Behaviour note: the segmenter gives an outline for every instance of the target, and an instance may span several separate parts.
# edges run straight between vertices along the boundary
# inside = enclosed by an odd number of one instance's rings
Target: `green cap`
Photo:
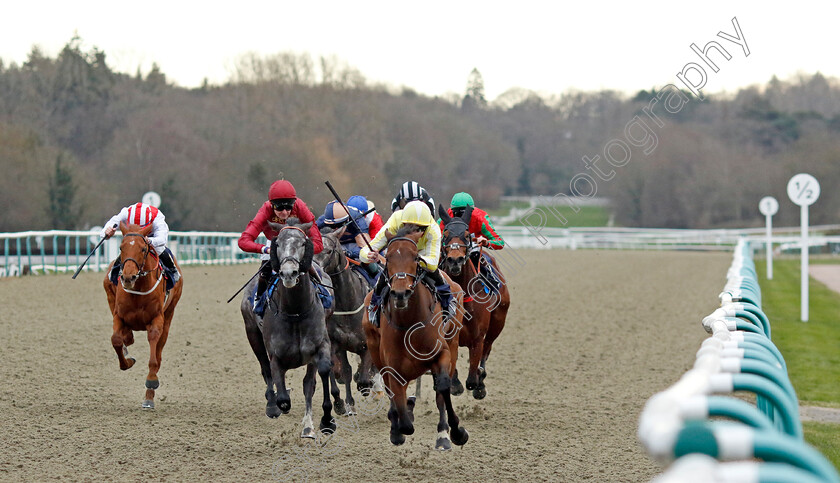
[[[470,194],[463,192],[459,192],[454,195],[452,199],[450,204],[452,208],[460,208],[468,206],[474,206],[474,201]]]

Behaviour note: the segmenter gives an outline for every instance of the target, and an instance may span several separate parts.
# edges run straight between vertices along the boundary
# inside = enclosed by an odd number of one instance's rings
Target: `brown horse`
[[[366,316],[363,323],[369,350],[375,365],[383,376],[386,388],[392,399],[388,417],[391,422],[390,441],[396,445],[404,444],[406,435],[414,434],[413,415],[414,400],[406,397],[407,383],[431,370],[440,417],[435,448],[443,450],[451,449],[450,441],[458,445],[466,444],[469,436],[454,411],[450,395],[450,384],[457,358],[457,331],[461,323],[462,311],[458,311],[444,323],[441,319],[441,306],[430,289],[420,281],[423,276],[419,267],[417,242],[422,232],[410,233],[402,229],[388,243],[385,272],[380,276],[386,276],[390,294],[380,312],[379,328],[374,327]],[[460,287],[452,283],[452,293],[460,293]],[[370,303],[370,292],[364,302]]]
[[[113,317],[113,331],[111,342],[118,356],[120,369],[127,370],[134,365],[135,359],[128,356],[127,346],[131,345],[134,341],[133,331],[146,331],[150,347],[149,370],[145,384],[146,388],[145,399],[140,407],[153,410],[155,390],[159,387],[158,372],[161,362],[161,353],[167,339],[174,311],[182,293],[183,276],[174,286],[168,294],[157,254],[146,238],[153,228],[151,224],[142,229],[139,225],[120,223],[120,227],[123,237],[120,248],[121,271],[119,284],[115,286],[106,274],[104,287]]]
[[[459,346],[469,348],[469,373],[466,382],[467,389],[473,391],[474,398],[482,399],[487,395],[484,380],[486,376],[486,363],[494,342],[503,330],[510,303],[510,295],[495,261],[491,258],[494,270],[502,282],[497,294],[489,289],[489,283],[481,273],[469,256],[473,247],[468,228],[471,213],[469,209],[460,217],[450,218],[441,205],[439,212],[444,223],[443,238],[443,258],[441,264],[442,269],[467,291],[464,301],[464,326],[459,334]],[[456,373],[453,382],[454,387],[461,386]],[[479,260],[481,264],[486,262],[480,255]]]

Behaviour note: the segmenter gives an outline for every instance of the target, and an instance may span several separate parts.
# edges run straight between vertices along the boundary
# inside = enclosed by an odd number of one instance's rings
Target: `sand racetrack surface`
[[[0,421],[3,443],[0,447],[0,480],[9,481],[267,481],[275,480],[424,481],[646,481],[663,470],[646,455],[636,437],[639,414],[648,397],[674,383],[693,364],[695,352],[706,335],[699,321],[714,310],[731,260],[731,253],[517,250],[523,264],[507,259],[517,270],[508,276],[513,301],[507,324],[488,361],[487,399],[475,401],[469,392],[454,398],[455,408],[471,437],[466,445],[443,453],[433,450],[437,417],[429,376],[423,377],[424,394],[416,409],[415,432],[400,448],[390,445],[385,405],[360,404],[361,414],[343,419],[331,441],[301,440],[303,368],[292,371],[286,383],[293,388],[291,413],[272,420],[265,417],[264,387],[257,362],[246,340],[238,299],[224,303],[255,271],[256,265],[184,268],[185,287],[163,355],[155,411],[141,410],[148,357],[146,333],[138,332],[130,353],[138,359],[135,367],[122,373],[110,343],[112,323],[99,273],[84,273],[72,281],[69,274],[0,279],[0,387]],[[320,415],[320,386],[314,400],[316,423]],[[460,350],[459,365],[464,378],[465,350]]]

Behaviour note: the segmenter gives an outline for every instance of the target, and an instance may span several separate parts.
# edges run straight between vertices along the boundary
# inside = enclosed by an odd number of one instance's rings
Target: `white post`
[[[771,196],[766,196],[759,201],[759,211],[766,216],[766,247],[767,269],[767,280],[773,280],[772,262],[772,216],[778,212],[779,205],[776,199]]]
[[[767,279],[772,281],[773,277],[772,250],[772,223],[770,215],[766,215],[766,262],[767,266],[766,270],[767,274]]]
[[[793,176],[789,181],[787,187],[788,196],[793,202],[801,207],[801,322],[808,322],[809,318],[809,262],[809,253],[808,232],[809,216],[808,207],[816,201],[820,194],[820,186],[818,181],[811,175],[804,173],[800,173]]]
[[[801,206],[801,297],[801,322],[808,322],[809,318],[809,254],[808,233],[809,213],[808,204]]]

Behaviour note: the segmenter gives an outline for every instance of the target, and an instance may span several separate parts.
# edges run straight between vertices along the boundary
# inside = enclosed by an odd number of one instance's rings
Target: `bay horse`
[[[252,305],[248,300],[250,294],[247,290],[241,304],[241,310],[250,344],[260,363],[266,386],[266,415],[272,419],[288,413],[291,407],[291,400],[286,386],[285,375],[288,370],[306,365],[306,371],[303,381],[303,390],[305,399],[302,438],[316,438],[312,418],[312,400],[316,387],[315,372],[321,377],[324,397],[322,406],[323,414],[320,423],[320,431],[334,432],[336,428],[331,413],[333,407],[330,398],[331,348],[325,321],[327,314],[318,296],[308,271],[313,261],[313,243],[306,234],[312,223],[298,224],[297,218],[289,218],[285,225],[270,223],[272,229],[279,233],[271,242],[270,257],[272,268],[278,275],[277,285],[269,299],[264,316],[260,317],[253,313]],[[331,288],[329,277],[325,276],[322,282]]]
[[[510,293],[494,260],[491,256],[493,268],[501,281],[498,293],[492,293],[488,282],[470,258],[471,251],[475,248],[471,240],[468,226],[472,210],[470,206],[460,217],[451,217],[441,205],[439,212],[444,223],[441,268],[466,290],[464,301],[464,325],[459,334],[459,346],[469,348],[469,373],[466,382],[467,389],[471,390],[475,399],[483,399],[486,395],[486,387],[484,383],[487,374],[486,364],[494,342],[503,330],[510,304]],[[453,386],[460,386],[456,373]],[[480,254],[479,263],[486,263],[481,257],[485,254]]]
[[[346,408],[340,408],[341,398],[336,398],[335,407],[338,414],[356,415],[355,402],[351,391],[352,369],[347,357],[347,351],[360,355],[361,361],[359,368],[357,384],[359,392],[371,387],[371,372],[372,364],[362,323],[365,312],[364,299],[371,287],[361,274],[351,268],[351,261],[345,254],[339,241],[344,228],[334,231],[329,227],[321,228],[323,249],[314,259],[320,264],[331,279],[335,293],[335,308],[326,321],[331,344],[334,374],[341,376],[340,381],[345,385],[346,399]]]
[[[383,376],[391,401],[388,417],[391,422],[390,441],[395,445],[404,444],[406,435],[414,434],[414,400],[406,397],[407,384],[431,370],[439,415],[438,431],[435,447],[441,450],[451,450],[451,444],[464,445],[469,437],[468,432],[462,427],[453,407],[450,394],[450,382],[455,370],[458,349],[457,330],[461,323],[462,310],[456,312],[446,322],[442,321],[441,306],[431,289],[421,282],[423,275],[419,263],[417,241],[423,232],[402,229],[388,241],[385,272],[379,276],[386,276],[390,292],[388,299],[382,301],[378,328],[365,316],[363,324],[373,362]],[[451,282],[453,296],[460,297],[460,287]],[[369,305],[371,292],[364,301]]]
[[[143,228],[133,224],[127,225],[121,222],[119,227],[123,235],[120,250],[121,269],[119,283],[115,286],[109,278],[111,266],[106,273],[104,286],[109,306],[113,316],[113,331],[111,342],[119,361],[120,370],[127,370],[134,365],[135,359],[128,356],[127,347],[134,343],[133,331],[146,331],[150,347],[149,370],[145,383],[146,391],[141,407],[145,409],[153,409],[155,392],[159,385],[158,373],[161,363],[162,350],[167,340],[174,311],[182,293],[183,275],[167,294],[163,270],[156,252],[146,238],[154,228],[151,224]]]

